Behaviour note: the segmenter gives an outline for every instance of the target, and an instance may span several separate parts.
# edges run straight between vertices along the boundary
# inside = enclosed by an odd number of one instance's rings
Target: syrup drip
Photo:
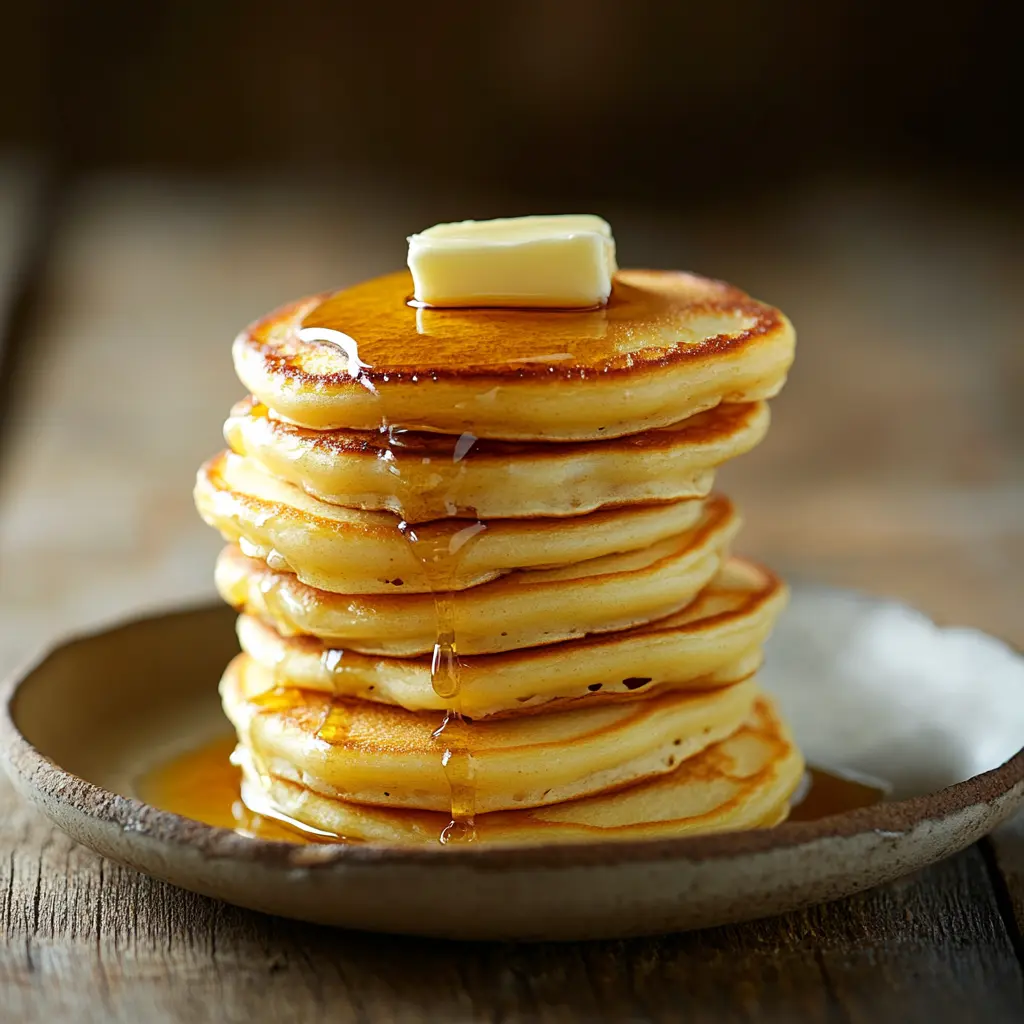
[[[351,728],[351,718],[343,706],[329,704],[327,708],[323,719],[316,732],[316,737],[330,744],[341,745],[347,738]]]
[[[436,637],[431,662],[431,681],[434,692],[447,703],[444,718],[432,737],[439,743],[441,761],[450,791],[451,820],[439,837],[441,843],[475,840],[475,765],[472,753],[471,722],[462,715],[460,662],[458,656],[454,598],[461,559],[486,527],[483,522],[464,519],[423,524],[411,524],[403,518],[398,527],[422,569],[434,599]],[[464,462],[478,439],[473,434],[464,433],[455,441],[450,459],[416,455],[402,444],[403,430],[384,424],[380,431],[387,436],[386,456],[391,473],[412,493],[431,494],[452,518],[462,512],[452,499],[455,482],[463,471]],[[396,488],[395,500],[401,504]]]
[[[461,708],[461,670],[458,656],[455,618],[454,593],[460,560],[469,546],[485,530],[485,523],[475,522],[452,529],[435,524],[417,528],[403,521],[399,527],[427,576],[434,599],[436,623],[436,637],[431,664],[431,683],[435,693],[448,703],[443,721],[432,737],[442,746],[441,760],[450,790],[451,820],[440,836],[441,843],[475,840],[475,767],[470,736],[471,722],[463,716]]]
[[[301,629],[296,621],[292,606],[286,592],[276,585],[274,577],[268,573],[261,577],[258,584],[264,602],[270,614],[275,622],[290,629],[294,632],[301,633]]]
[[[460,675],[453,599],[460,560],[474,539],[486,528],[483,522],[460,520],[452,525],[444,521],[413,527],[401,511],[401,496],[396,485],[395,499],[401,519],[398,527],[422,568],[435,601],[436,636],[431,665],[431,681],[434,692],[446,702],[447,709],[441,725],[433,734],[441,748],[441,760],[451,793],[451,821],[440,837],[440,842],[475,839],[475,771],[470,738],[470,723],[461,713]],[[335,348],[345,356],[347,373],[376,397],[380,407],[380,431],[388,440],[383,456],[393,477],[410,493],[429,494],[438,498],[450,518],[462,512],[452,499],[453,485],[464,468],[462,464],[478,439],[468,432],[456,439],[450,460],[415,455],[402,444],[402,430],[391,422],[381,393],[363,371],[373,368],[361,358],[357,337],[310,317],[298,332],[302,342]],[[317,731],[317,737],[328,742],[341,742],[349,727],[343,710],[331,707]],[[265,594],[282,622],[292,622],[284,601],[271,591]],[[323,655],[325,668],[336,673],[343,653],[330,650]]]
[[[327,648],[321,654],[320,659],[320,663],[323,669],[330,677],[336,689],[336,677],[341,673],[344,660],[344,651],[336,648]]]

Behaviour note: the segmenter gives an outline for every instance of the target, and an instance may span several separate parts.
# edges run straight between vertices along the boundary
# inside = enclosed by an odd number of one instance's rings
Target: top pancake
[[[547,311],[495,309],[417,309],[407,304],[412,292],[411,276],[403,270],[327,296],[317,296],[292,303],[241,332],[234,345],[235,367],[244,385],[277,414],[307,428],[371,430],[386,426],[509,440],[590,440],[621,436],[675,422],[724,402],[749,402],[771,397],[781,388],[793,356],[795,335],[785,315],[727,284],[684,273],[664,271],[619,271],[607,307],[588,311]]]

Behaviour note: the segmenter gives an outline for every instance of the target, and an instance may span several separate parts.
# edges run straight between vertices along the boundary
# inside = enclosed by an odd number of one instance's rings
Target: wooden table
[[[923,873],[841,903],[746,926],[657,939],[562,946],[471,946],[344,933],[263,917],[171,888],[104,861],[55,830],[0,782],[0,1020],[16,1022],[363,1020],[414,1021],[1015,1021],[1024,1019],[1024,826],[1016,826]],[[8,347],[0,435],[0,673],[33,648],[69,630],[208,595],[217,540],[191,509],[191,478],[199,461],[218,447],[221,420],[240,391],[227,349],[237,327],[281,300],[401,265],[407,231],[465,212],[453,197],[404,199],[355,180],[333,188],[118,177],[47,192],[29,167],[0,164],[0,304]],[[942,620],[977,625],[1024,645],[1024,354],[1017,303],[1024,272],[1021,219],[888,186],[828,187],[761,207],[672,220],[635,210],[609,210],[625,262],[689,266],[732,279],[791,312],[801,336],[799,358],[767,443],[722,474],[748,517],[740,548],[787,573],[903,597]],[[475,214],[509,210],[473,200]]]

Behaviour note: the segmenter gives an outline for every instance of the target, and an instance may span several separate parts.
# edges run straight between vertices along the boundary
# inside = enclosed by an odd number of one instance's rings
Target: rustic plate
[[[809,760],[890,780],[894,802],[773,830],[697,838],[538,848],[400,850],[375,847],[301,846],[250,839],[149,807],[133,797],[133,786],[145,770],[224,731],[215,682],[235,648],[230,610],[206,608],[145,619],[63,644],[6,685],[0,746],[15,786],[73,837],[116,861],[187,888],[261,911],[355,928],[459,938],[566,939],[657,933],[754,918],[855,892],[923,866],[970,844],[1011,813],[1024,796],[1024,659],[1000,642],[972,630],[940,629],[904,606],[834,590],[800,587],[771,644],[764,681],[780,696]]]

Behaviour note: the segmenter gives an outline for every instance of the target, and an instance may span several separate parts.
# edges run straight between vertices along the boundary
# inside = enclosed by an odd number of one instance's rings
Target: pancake
[[[696,527],[704,515],[702,501],[685,501],[607,511],[553,521],[503,520],[467,524],[465,520],[447,520],[423,525],[404,535],[399,529],[400,519],[391,513],[348,509],[318,501],[296,486],[276,479],[249,459],[224,452],[203,465],[197,476],[195,499],[199,513],[229,541],[239,543],[245,554],[265,560],[271,568],[295,573],[302,582],[323,590],[345,594],[428,593],[432,585],[460,591],[517,569],[554,567],[642,548]],[[435,552],[443,555],[441,564],[431,561]],[[407,536],[415,538],[416,551]]]
[[[589,311],[541,311],[498,309],[416,309],[408,304],[413,282],[405,270],[340,291],[291,303],[240,333],[233,348],[236,373],[250,392],[282,417],[307,428],[373,430],[386,426],[510,440],[588,440],[617,437],[667,425],[724,402],[748,402],[769,398],[781,388],[794,354],[795,334],[785,315],[727,284],[675,271],[619,271],[607,307]]]
[[[718,572],[728,545],[739,526],[739,519],[725,499],[711,501],[698,528],[638,550],[603,557],[555,569],[511,572],[495,580],[451,595],[452,615],[459,655],[491,653],[557,642],[590,634],[624,629],[662,618],[683,609]],[[229,545],[218,559],[215,577],[220,594],[231,606],[272,624],[283,635],[311,635],[363,653],[405,657],[432,652],[438,636],[438,613],[433,594],[338,595],[307,586],[291,574],[277,571]]]
[[[715,467],[752,449],[764,438],[770,420],[767,403],[725,404],[670,426],[596,443],[527,444],[409,431],[311,431],[273,417],[263,404],[250,397],[235,406],[223,429],[229,446],[237,453],[251,458],[279,479],[296,484],[315,497],[350,508],[390,511],[415,524],[451,515],[482,519],[573,516],[606,507],[701,498],[711,490]]]
[[[449,812],[453,797],[442,758],[448,744],[470,744],[476,813],[553,804],[618,787],[670,770],[680,761],[735,732],[752,709],[758,690],[753,680],[705,691],[674,691],[630,703],[578,706],[570,711],[457,724],[454,741],[446,730],[437,736],[445,717],[440,713],[415,713],[393,706],[272,687],[273,674],[242,653],[229,666],[220,685],[224,709],[260,771],[296,782],[328,796],[359,803]]]
[[[775,576],[754,564],[733,558],[685,610],[662,620],[624,632],[587,637],[546,647],[460,658],[460,708],[471,718],[548,710],[554,702],[636,700],[663,686],[678,688],[709,688],[741,680],[757,671],[761,661],[761,647],[786,601],[786,587]],[[273,673],[274,682],[314,691],[398,705],[411,711],[444,711],[450,702],[436,694],[431,685],[431,658],[379,658],[333,647],[310,637],[282,637],[273,628],[252,617],[241,616],[237,627],[242,650]]]
[[[229,541],[217,562],[216,587],[237,611],[241,651],[221,678],[221,702],[237,733],[243,799],[253,811],[345,840],[403,844],[461,842],[520,844],[661,837],[776,825],[803,773],[803,759],[757,680],[764,641],[786,601],[786,587],[768,571],[728,555],[741,521],[729,500],[710,493],[717,466],[759,444],[770,423],[767,402],[783,385],[795,350],[794,330],[783,314],[725,283],[676,271],[618,271],[607,306],[588,310],[415,308],[408,271],[291,303],[245,329],[234,342],[235,369],[251,396],[233,409],[223,431],[230,449],[201,467],[194,492],[199,513]]]
[[[769,700],[762,695],[746,722],[732,735],[684,761],[673,771],[616,791],[536,809],[478,814],[475,820],[477,841],[490,845],[538,844],[666,838],[773,826],[786,817],[789,797],[803,776],[804,762],[786,727]],[[243,771],[243,800],[253,811],[269,816],[284,815],[305,825],[351,841],[407,845],[435,845],[448,822],[448,814],[369,806],[328,797],[288,778],[256,771],[244,748],[237,751]]]

